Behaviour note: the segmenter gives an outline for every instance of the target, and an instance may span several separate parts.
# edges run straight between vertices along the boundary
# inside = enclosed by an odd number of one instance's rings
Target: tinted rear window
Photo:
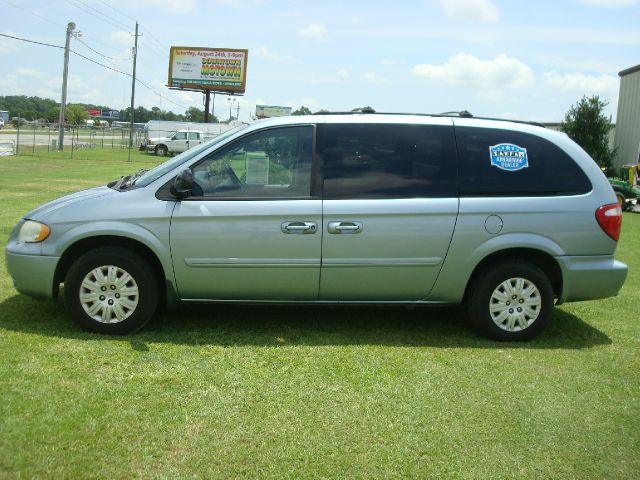
[[[331,124],[323,126],[319,148],[324,178],[324,198],[331,199],[444,197],[457,195],[455,144],[452,126],[380,124]]]
[[[537,196],[548,195],[571,195],[587,193],[592,189],[591,184],[587,176],[571,157],[550,141],[537,136],[517,131],[466,127],[455,127],[460,164],[460,195],[481,195],[500,196],[523,195]],[[492,164],[492,152],[497,161]],[[515,159],[511,161],[509,155]]]

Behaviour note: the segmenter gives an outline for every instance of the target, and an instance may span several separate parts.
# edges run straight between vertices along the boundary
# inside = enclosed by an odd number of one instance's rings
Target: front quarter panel
[[[173,279],[169,242],[170,221],[175,202],[158,200],[154,197],[154,188],[141,188],[109,197],[107,202],[99,198],[86,200],[54,212],[42,220],[51,226],[51,234],[42,244],[41,254],[49,256],[62,256],[71,245],[83,239],[100,236],[118,236],[135,240],[141,242],[153,251],[162,265],[167,279]]]

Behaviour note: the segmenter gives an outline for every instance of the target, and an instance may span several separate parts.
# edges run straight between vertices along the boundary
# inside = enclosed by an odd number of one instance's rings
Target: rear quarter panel
[[[542,251],[554,257],[573,256],[612,255],[618,243],[607,236],[598,225],[595,215],[596,210],[603,205],[616,202],[615,195],[606,178],[595,162],[576,144],[563,134],[540,127],[493,121],[481,122],[455,119],[456,125],[509,129],[515,129],[543,137],[553,142],[571,156],[587,175],[592,185],[592,190],[584,195],[541,197],[461,197],[459,214],[450,248],[437,281],[427,300],[435,301],[460,302],[463,298],[468,280],[479,263],[489,255],[502,250],[516,248],[530,248]],[[485,221],[489,215],[497,215],[502,219],[503,227],[499,233],[491,234],[485,228]]]

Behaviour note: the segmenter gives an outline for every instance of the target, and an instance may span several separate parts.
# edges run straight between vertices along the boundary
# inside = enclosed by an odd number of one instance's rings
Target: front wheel
[[[156,155],[162,157],[167,156],[168,152],[167,146],[161,145],[157,147],[156,148]]]
[[[553,306],[553,292],[551,284],[546,274],[536,266],[528,262],[520,261],[505,261],[481,271],[471,285],[468,300],[468,311],[470,319],[480,334],[492,339],[504,341],[517,341],[528,340],[540,333],[550,318]]]
[[[157,307],[158,299],[158,286],[152,269],[144,259],[134,253],[118,247],[105,247],[89,251],[73,263],[66,276],[64,284],[65,304],[75,322],[85,330],[101,333],[114,334],[123,334],[135,331],[143,327],[152,317]]]

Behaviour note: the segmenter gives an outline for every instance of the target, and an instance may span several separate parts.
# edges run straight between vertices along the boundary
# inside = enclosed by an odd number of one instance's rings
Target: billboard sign
[[[256,117],[259,119],[264,118],[268,118],[286,116],[291,115],[292,109],[291,107],[278,106],[262,105],[256,105]]]
[[[90,116],[94,117],[102,115],[101,114],[101,110],[99,109],[88,109],[87,112],[89,115]]]
[[[181,47],[171,46],[170,53],[168,87],[203,89],[234,93],[244,93],[246,85],[246,74],[248,50],[244,49],[205,48],[197,47]]]

